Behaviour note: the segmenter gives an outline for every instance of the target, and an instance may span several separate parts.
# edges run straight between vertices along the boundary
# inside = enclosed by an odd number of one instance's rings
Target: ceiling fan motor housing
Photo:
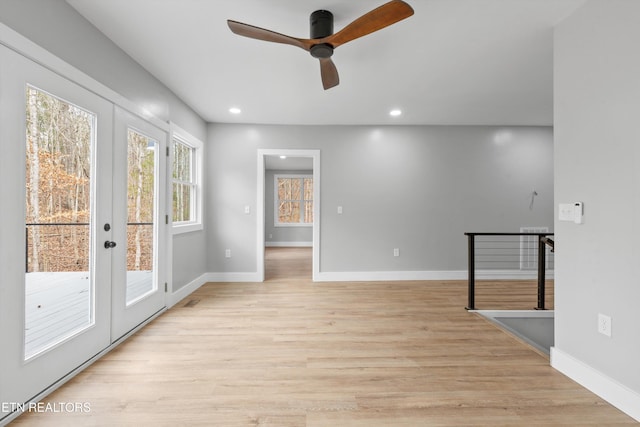
[[[324,10],[317,10],[310,15],[310,39],[320,39],[333,34],[333,15],[330,11]],[[311,55],[316,58],[328,58],[332,56],[334,47],[327,43],[315,44],[310,49]]]

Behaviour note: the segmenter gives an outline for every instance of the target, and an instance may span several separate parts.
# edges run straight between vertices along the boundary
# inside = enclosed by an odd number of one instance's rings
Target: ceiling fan
[[[229,28],[236,34],[255,39],[297,46],[309,52],[315,58],[319,59],[323,86],[325,90],[339,85],[339,77],[336,67],[331,58],[334,49],[343,44],[374,32],[400,21],[413,15],[414,11],[411,6],[401,0],[393,0],[367,13],[349,24],[337,33],[333,33],[333,14],[325,10],[317,10],[310,15],[310,39],[296,38],[265,29],[231,20],[227,21]]]

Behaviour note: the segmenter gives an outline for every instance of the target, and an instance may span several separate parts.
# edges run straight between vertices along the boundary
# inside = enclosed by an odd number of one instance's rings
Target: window
[[[172,144],[172,197],[173,209],[172,217],[174,234],[202,229],[202,216],[201,185],[202,143],[185,132],[180,130],[173,133]]]
[[[311,175],[275,175],[274,183],[275,187],[275,216],[275,226],[311,226],[313,223],[313,179]]]
[[[194,170],[193,166],[195,154],[195,149],[186,144],[182,143],[179,139],[173,139],[173,223],[186,222],[192,222],[194,212],[193,205],[196,186],[194,178]]]

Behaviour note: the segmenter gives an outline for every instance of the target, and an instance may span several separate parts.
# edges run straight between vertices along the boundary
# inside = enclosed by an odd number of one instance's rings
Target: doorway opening
[[[284,282],[289,281],[308,282],[312,275],[312,247],[271,247],[267,246],[265,249],[265,282]]]
[[[298,258],[306,253],[311,255],[311,279],[316,280],[319,271],[320,225],[320,150],[269,149],[271,150],[258,150],[258,158],[257,245],[257,272],[259,281],[265,281],[265,259],[267,255],[277,257],[282,261],[282,256],[289,254]],[[269,274],[275,273],[269,270]]]

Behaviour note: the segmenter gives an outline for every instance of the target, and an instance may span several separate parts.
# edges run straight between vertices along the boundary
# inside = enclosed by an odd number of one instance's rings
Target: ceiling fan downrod
[[[310,15],[310,39],[321,39],[333,34],[333,15],[330,11],[324,10],[317,10]],[[334,47],[328,43],[320,43],[311,46],[310,51],[311,55],[315,58],[330,58],[333,54]]]

